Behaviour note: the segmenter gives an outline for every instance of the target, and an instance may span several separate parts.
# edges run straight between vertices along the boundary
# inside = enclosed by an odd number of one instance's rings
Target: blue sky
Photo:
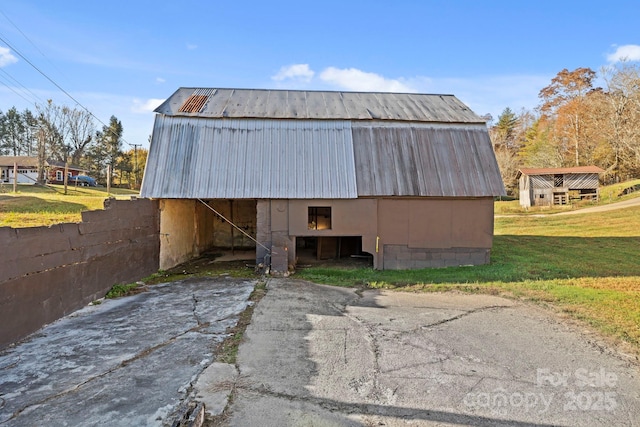
[[[516,111],[538,105],[538,93],[560,70],[589,67],[597,71],[623,57],[640,61],[639,1],[460,1],[397,0],[393,1],[221,1],[187,0],[170,2],[138,0],[104,2],[56,0],[12,0],[0,2],[0,110],[5,111],[15,105],[20,111],[51,99],[58,105],[74,106],[74,102],[29,64],[24,57],[107,124],[111,114],[123,121],[125,142],[146,145],[153,126],[153,109],[180,87],[278,88],[320,90],[391,91],[454,94],[480,115],[490,113],[496,118],[507,106]]]

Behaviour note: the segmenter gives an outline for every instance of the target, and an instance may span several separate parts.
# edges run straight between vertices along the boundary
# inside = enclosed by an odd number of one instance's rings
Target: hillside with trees
[[[114,116],[98,130],[94,117],[87,110],[56,105],[50,100],[44,105],[36,105],[35,112],[27,109],[21,112],[14,107],[5,112],[0,111],[0,155],[37,157],[40,171],[39,182],[44,183],[44,164],[47,159],[73,164],[87,170],[89,175],[104,183],[107,179],[107,171],[111,171],[111,183],[130,188],[139,188],[146,160],[147,150],[135,146],[127,151],[123,149],[123,128],[121,122]]]
[[[510,192],[517,186],[515,179],[517,170],[522,167],[568,167],[594,165],[606,170],[602,177],[605,184],[620,182],[640,176],[640,67],[625,61],[614,67],[603,68],[599,74],[588,68],[579,68],[572,71],[563,69],[539,93],[539,104],[535,110],[516,113],[507,107],[490,127],[490,134],[505,185]],[[595,82],[601,82],[602,86],[595,86]]]

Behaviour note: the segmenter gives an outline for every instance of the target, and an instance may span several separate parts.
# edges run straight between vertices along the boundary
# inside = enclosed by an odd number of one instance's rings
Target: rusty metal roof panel
[[[518,176],[522,174],[529,175],[540,175],[563,174],[574,174],[593,173],[597,174],[604,173],[604,170],[596,166],[580,166],[578,167],[554,168],[523,168],[519,170]]]
[[[162,198],[329,198],[333,199],[357,197],[354,155],[350,121],[338,121],[223,119],[209,120],[187,117],[157,116],[141,191],[141,197]]]
[[[180,88],[155,111],[164,115],[217,118],[234,118],[277,119],[362,120],[407,121],[445,123],[484,123],[484,119],[479,117],[453,95],[369,92],[306,91],[284,90],[251,89],[185,88]]]
[[[379,124],[353,123],[353,139],[356,167],[356,177],[359,196],[415,196],[438,197],[483,197],[504,195],[505,191],[487,131],[486,126],[465,126],[413,124],[409,126],[384,126]]]

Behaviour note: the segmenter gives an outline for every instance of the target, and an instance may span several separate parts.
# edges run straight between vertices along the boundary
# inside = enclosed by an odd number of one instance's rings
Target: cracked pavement
[[[354,290],[317,285],[290,279],[270,279],[266,296],[257,305],[238,354],[235,394],[225,422],[232,426],[374,426],[434,425],[515,426],[640,426],[640,371],[636,359],[608,347],[595,334],[538,307],[494,296],[428,293],[424,294],[369,290],[359,293]]]
[[[215,346],[225,338],[227,329],[237,323],[239,314],[249,305],[248,299],[255,286],[255,281],[218,278],[214,279],[192,279],[149,287],[147,292],[86,307],[45,327],[22,342],[0,352],[0,426],[61,426],[66,425],[153,426],[170,425],[180,404],[193,397],[193,383],[213,360]]]

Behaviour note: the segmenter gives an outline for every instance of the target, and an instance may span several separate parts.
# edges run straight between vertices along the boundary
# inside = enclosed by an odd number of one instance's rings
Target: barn
[[[310,249],[317,258],[369,257],[375,269],[403,269],[488,264],[493,240],[493,198],[505,192],[484,120],[452,95],[203,88],[180,88],[158,107],[140,197],[160,199],[161,268],[169,268],[212,248],[255,248],[257,264],[271,264],[271,271],[283,272],[295,267],[299,254]]]
[[[605,171],[597,166],[583,166],[581,167],[555,168],[523,168],[518,171],[517,177],[519,184],[519,198],[521,207],[563,205],[569,204],[572,199],[586,199],[597,200],[599,195],[599,175]]]

